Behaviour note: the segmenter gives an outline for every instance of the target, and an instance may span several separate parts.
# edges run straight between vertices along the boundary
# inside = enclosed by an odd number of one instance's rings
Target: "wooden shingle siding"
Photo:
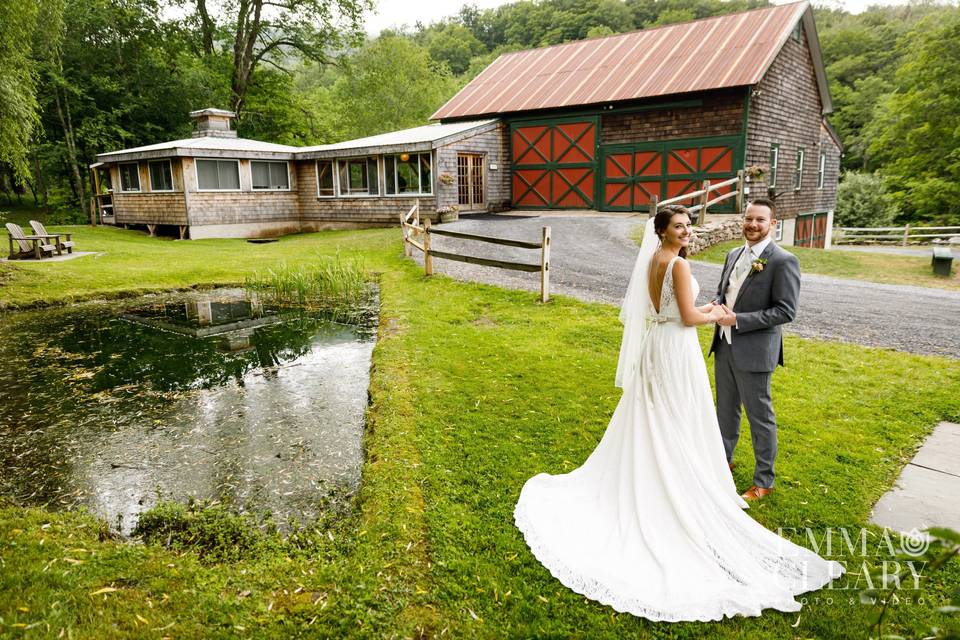
[[[504,142],[507,138],[506,127],[502,122],[496,128],[439,148],[436,153],[436,176],[445,173],[454,177],[454,183],[445,186],[435,179],[435,187],[437,191],[438,206],[444,207],[458,204],[457,165],[457,155],[461,153],[478,154],[484,157],[485,211],[503,211],[510,207],[510,173],[508,157]],[[491,169],[490,165],[496,165],[498,169]]]
[[[274,191],[252,190],[249,160],[239,160],[240,191],[199,191],[194,158],[183,158],[183,173],[188,190],[190,225],[239,224],[261,222],[296,221],[299,217],[299,208],[296,170],[290,169],[290,191]]]
[[[770,144],[779,144],[779,158],[775,200],[781,218],[791,218],[802,212],[823,211],[834,208],[839,154],[832,141],[828,147],[828,172],[823,190],[817,190],[818,163],[821,146],[821,128],[822,108],[811,55],[804,33],[799,41],[790,36],[765,76],[752,93],[750,103],[746,160],[747,166],[760,165],[769,166]],[[796,166],[797,150],[802,147],[805,153],[801,189],[794,191],[793,178]],[[754,180],[751,185],[751,196],[767,195],[768,173],[763,180]]]
[[[187,223],[185,196],[183,192],[183,174],[179,159],[171,159],[171,169],[174,191],[150,192],[151,187],[147,161],[138,162],[141,192],[128,193],[119,191],[120,182],[118,165],[113,165],[110,170],[111,183],[115,188],[112,199],[114,208],[115,224],[158,224],[183,225]]]
[[[612,144],[667,140],[682,138],[696,138],[742,134],[744,95],[744,88],[730,90],[722,90],[690,96],[702,100],[701,106],[681,106],[639,111],[615,112],[601,115],[601,143]]]

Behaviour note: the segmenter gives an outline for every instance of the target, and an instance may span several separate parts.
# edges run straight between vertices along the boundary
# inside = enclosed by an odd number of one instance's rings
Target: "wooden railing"
[[[714,184],[707,180],[702,183],[701,189],[690,193],[684,194],[659,202],[655,195],[651,200],[650,213],[652,217],[662,207],[673,204],[678,204],[693,200],[699,203],[685,207],[693,214],[697,214],[695,225],[702,226],[706,221],[708,208],[731,198],[736,198],[735,212],[740,213],[743,209],[743,192],[744,170],[739,170],[736,177]],[[725,194],[720,195],[711,199],[711,195],[722,188],[736,184],[737,188]]]
[[[936,239],[947,240],[954,236],[960,235],[960,226],[930,227],[913,226],[909,224],[901,227],[870,227],[866,228],[854,227],[834,227],[833,244],[874,244],[893,243],[905,246],[909,244],[929,244]]]
[[[427,276],[433,275],[433,258],[438,258],[504,269],[531,272],[540,272],[540,297],[542,302],[549,301],[550,279],[550,257],[551,231],[549,226],[542,227],[541,242],[533,242],[494,237],[432,228],[430,220],[425,218],[420,224],[419,211],[419,201],[404,215],[399,215],[404,244],[404,254],[411,257],[413,248],[420,250],[424,255],[424,268]],[[540,250],[540,264],[508,261],[452,253],[431,248],[431,236],[442,236],[465,240],[471,240],[518,248]]]

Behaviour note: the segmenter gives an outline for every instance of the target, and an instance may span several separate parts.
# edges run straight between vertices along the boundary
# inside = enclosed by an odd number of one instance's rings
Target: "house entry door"
[[[483,156],[478,154],[458,154],[457,161],[458,202],[461,210],[483,209],[485,204],[484,165]]]

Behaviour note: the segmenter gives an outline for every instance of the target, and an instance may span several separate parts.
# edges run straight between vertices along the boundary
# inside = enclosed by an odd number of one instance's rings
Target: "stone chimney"
[[[212,108],[208,108],[191,112],[190,117],[194,122],[192,137],[206,137],[237,138],[237,133],[231,127],[231,121],[236,118],[236,113],[231,111]]]

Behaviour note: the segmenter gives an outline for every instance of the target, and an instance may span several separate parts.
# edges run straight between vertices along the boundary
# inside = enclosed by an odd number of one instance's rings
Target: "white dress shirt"
[[[725,295],[725,303],[732,310],[736,302],[741,286],[751,272],[751,268],[744,268],[743,273],[739,278],[735,277],[735,272],[744,262],[748,265],[758,259],[773,239],[769,235],[752,246],[745,242],[745,248],[732,268]],[[732,331],[730,326],[721,326],[721,334],[728,344],[732,344]]]

